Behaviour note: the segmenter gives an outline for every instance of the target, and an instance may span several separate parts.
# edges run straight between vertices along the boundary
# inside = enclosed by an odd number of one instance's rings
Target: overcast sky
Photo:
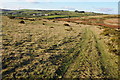
[[[97,12],[111,14],[118,14],[118,1],[120,0],[0,0],[1,4],[0,2],[0,8],[9,9],[40,9],[53,10],[57,10],[55,9],[62,10],[72,10],[70,11],[79,10],[83,10],[93,12]]]

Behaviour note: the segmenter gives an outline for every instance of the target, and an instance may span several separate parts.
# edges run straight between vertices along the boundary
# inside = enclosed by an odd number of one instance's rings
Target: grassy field
[[[11,11],[2,10],[2,12],[1,13],[5,16],[22,17],[33,18],[37,18],[38,17],[50,19],[59,18],[63,18],[78,17],[84,16],[88,16],[92,15],[90,16],[99,15],[104,15],[99,13],[94,13],[90,12],[80,13],[73,11],[59,10],[34,10],[26,9],[22,9],[20,10],[9,10]]]
[[[118,58],[120,54],[119,43],[120,39],[119,32],[120,34],[120,29],[115,27],[114,28],[109,26],[94,24],[92,23],[101,23],[105,20],[110,19],[112,19],[110,14],[109,16],[105,17],[98,16],[94,16],[94,18],[91,16],[81,17],[72,18],[52,19],[50,20],[46,19],[38,18],[32,21],[28,18],[27,20],[23,19],[10,19],[6,16],[2,16],[3,21],[2,22],[2,31],[3,39],[2,37],[4,51],[2,53],[2,76],[3,80],[18,79],[34,79],[34,80],[42,78],[53,79],[64,78],[62,79],[68,78],[72,78],[99,79],[103,78],[112,79],[119,79],[118,73],[119,71],[119,62]],[[81,23],[81,21],[86,21],[85,23]],[[24,24],[19,22],[24,21]],[[114,18],[119,18],[116,16],[114,16]],[[116,22],[115,20],[115,24],[117,24]],[[91,18],[92,17],[92,20],[90,20]]]

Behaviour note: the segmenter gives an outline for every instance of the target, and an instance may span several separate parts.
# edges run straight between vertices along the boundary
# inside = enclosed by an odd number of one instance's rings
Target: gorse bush
[[[15,16],[8,16],[9,19],[15,19]]]

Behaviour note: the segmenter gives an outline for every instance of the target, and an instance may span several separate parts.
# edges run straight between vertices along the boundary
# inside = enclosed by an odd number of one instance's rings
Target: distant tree
[[[85,13],[85,11],[81,11],[75,10],[75,12],[81,13]]]
[[[75,10],[75,12],[80,12],[77,10]]]
[[[80,11],[77,13],[85,13],[85,11]]]

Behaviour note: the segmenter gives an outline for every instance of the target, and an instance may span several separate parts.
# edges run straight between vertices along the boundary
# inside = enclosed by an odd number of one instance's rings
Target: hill
[[[1,35],[2,37],[2,42],[3,44],[2,49],[4,49],[2,56],[2,76],[4,80],[21,79],[25,79],[29,80],[36,79],[48,79],[48,80],[61,78],[63,79],[70,78],[77,79],[75,78],[94,79],[119,79],[118,74],[119,70],[118,66],[119,64],[119,60],[118,60],[120,53],[119,55],[120,47],[119,49],[120,41],[120,30],[116,25],[112,27],[110,25],[112,19],[113,24],[117,24],[116,19],[118,19],[117,15],[98,15],[96,16],[88,16],[78,17],[53,19],[49,20],[50,19],[44,19],[40,17],[38,18],[27,18],[15,19],[17,18],[11,19],[6,16],[2,16],[3,22],[2,26],[3,30]],[[52,13],[57,11],[48,11],[45,13]],[[32,10],[27,10],[27,14],[30,11]],[[62,11],[58,11],[56,12],[61,12],[62,14]],[[63,11],[64,14],[67,11]],[[71,13],[73,12],[69,12],[67,13]]]
[[[90,16],[95,15],[104,15],[100,13],[87,12],[81,11],[71,11],[57,10],[32,10],[28,9],[14,10],[8,10],[2,9],[2,14],[6,16],[10,16],[21,17],[39,17],[51,19],[56,18],[63,18],[76,17],[85,16],[89,16],[92,15]]]

